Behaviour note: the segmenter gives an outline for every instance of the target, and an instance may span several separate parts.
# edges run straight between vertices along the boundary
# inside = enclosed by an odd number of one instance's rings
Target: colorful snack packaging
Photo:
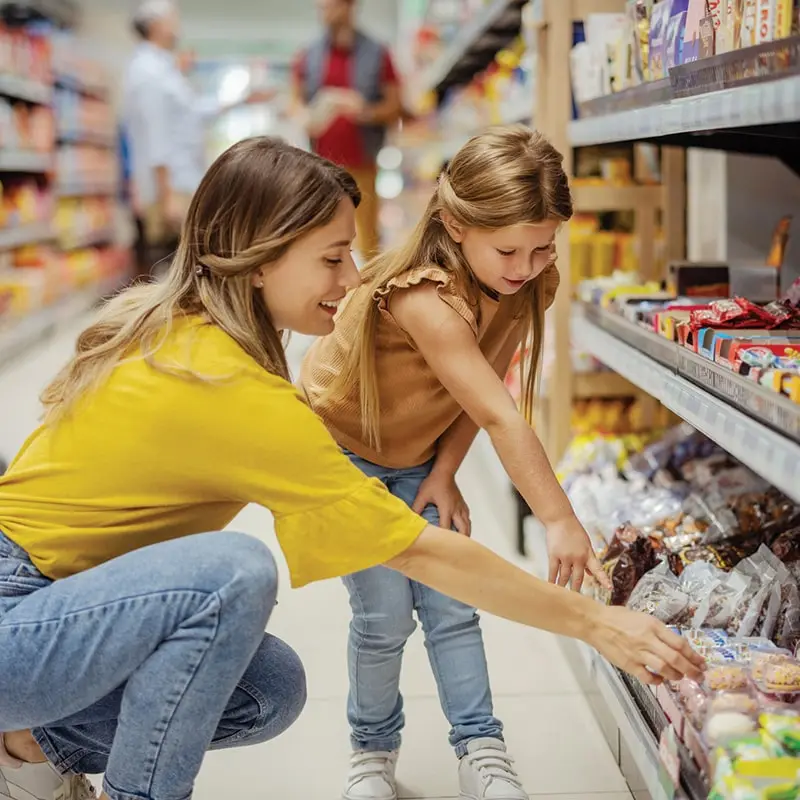
[[[661,564],[644,575],[633,590],[627,603],[629,609],[649,614],[664,623],[670,623],[680,616],[690,603],[690,598],[681,588],[679,581],[670,571],[666,562],[662,560]]]
[[[795,757],[800,755],[800,718],[796,713],[788,714],[764,713],[759,718],[759,723],[764,731],[778,744],[785,754]]]
[[[740,663],[731,663],[717,664],[712,662],[709,666],[705,675],[704,685],[708,692],[738,692],[746,689],[749,683],[749,675],[746,666]]]

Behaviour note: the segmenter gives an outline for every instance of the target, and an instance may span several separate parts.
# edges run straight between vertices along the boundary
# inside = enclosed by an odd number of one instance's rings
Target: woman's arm
[[[410,578],[473,606],[510,620],[587,642],[613,663],[646,683],[660,683],[663,679],[677,680],[685,675],[701,678],[703,659],[694,652],[685,639],[671,632],[656,619],[618,607],[607,607],[582,596],[546,583],[517,568],[474,541],[437,528],[427,527],[410,548],[386,564]]]
[[[550,579],[580,590],[586,571],[605,584],[608,579],[593,551],[588,536],[576,518],[569,502],[555,475],[542,445],[534,431],[521,414],[502,381],[483,355],[473,333],[462,317],[440,299],[434,286],[422,285],[392,296],[391,310],[397,322],[413,340],[441,382],[476,424],[487,431],[508,475],[533,512],[547,529]]]

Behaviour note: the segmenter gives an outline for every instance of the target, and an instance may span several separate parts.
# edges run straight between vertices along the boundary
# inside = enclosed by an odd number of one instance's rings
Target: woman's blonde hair
[[[436,189],[420,222],[406,243],[373,259],[362,271],[362,286],[350,302],[355,304],[359,322],[355,339],[342,368],[328,390],[330,397],[345,397],[353,385],[359,385],[363,437],[372,446],[380,449],[380,408],[376,361],[376,332],[380,313],[374,296],[392,279],[416,267],[435,265],[449,272],[474,305],[478,306],[480,287],[458,244],[449,235],[442,222],[442,212],[448,212],[461,226],[493,230],[515,225],[569,220],[573,211],[568,179],[562,167],[563,157],[541,134],[521,125],[491,129],[470,139],[458,152],[441,175]],[[531,422],[541,355],[544,326],[546,277],[543,273],[515,295],[515,316],[522,322],[522,348],[528,352],[522,363],[522,410]]]
[[[164,281],[130,287],[106,303],[96,322],[79,335],[74,357],[42,394],[46,424],[62,419],[78,398],[99,385],[123,359],[135,353],[153,367],[189,379],[204,379],[187,365],[157,361],[154,356],[177,319],[199,314],[225,331],[265,370],[290,379],[282,338],[272,321],[261,293],[252,286],[252,275],[260,269],[279,260],[301,237],[333,220],[342,199],[349,198],[357,207],[361,196],[354,180],[347,172],[324,159],[291,146],[278,139],[260,137],[239,142],[222,154],[208,170],[193,198],[183,228],[180,243]]]

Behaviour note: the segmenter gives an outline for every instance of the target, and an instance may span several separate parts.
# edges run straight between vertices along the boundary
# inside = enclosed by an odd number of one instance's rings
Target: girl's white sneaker
[[[460,760],[459,769],[460,800],[529,800],[529,795],[525,792],[513,765],[513,759],[507,752],[504,742],[493,738],[481,738],[468,743],[468,753]]]
[[[357,751],[352,754],[350,768],[345,789],[342,796],[342,800],[397,800],[397,788],[395,774],[398,755],[398,751],[383,751],[377,752]]]

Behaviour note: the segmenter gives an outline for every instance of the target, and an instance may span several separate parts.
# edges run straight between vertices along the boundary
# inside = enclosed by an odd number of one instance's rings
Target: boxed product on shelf
[[[52,150],[55,136],[55,127],[52,109],[44,106],[31,106],[22,102],[13,102],[5,98],[0,98],[0,149],[48,153]]]
[[[7,27],[0,24],[0,75],[12,76],[35,82],[42,85],[46,85],[52,83],[52,54],[50,41],[46,36],[33,35],[26,31]]]
[[[69,145],[60,147],[57,153],[56,170],[59,184],[63,186],[86,185],[108,189],[112,189],[118,180],[119,166],[116,154],[112,151],[84,145]]]
[[[48,221],[52,213],[52,195],[50,190],[31,178],[11,177],[0,182],[0,229],[14,228],[29,224]]]
[[[83,197],[73,198],[61,198],[58,202],[55,215],[55,225],[56,231],[63,246],[69,248],[74,247],[94,235],[107,234],[113,229],[115,208],[113,199],[109,197]]]

